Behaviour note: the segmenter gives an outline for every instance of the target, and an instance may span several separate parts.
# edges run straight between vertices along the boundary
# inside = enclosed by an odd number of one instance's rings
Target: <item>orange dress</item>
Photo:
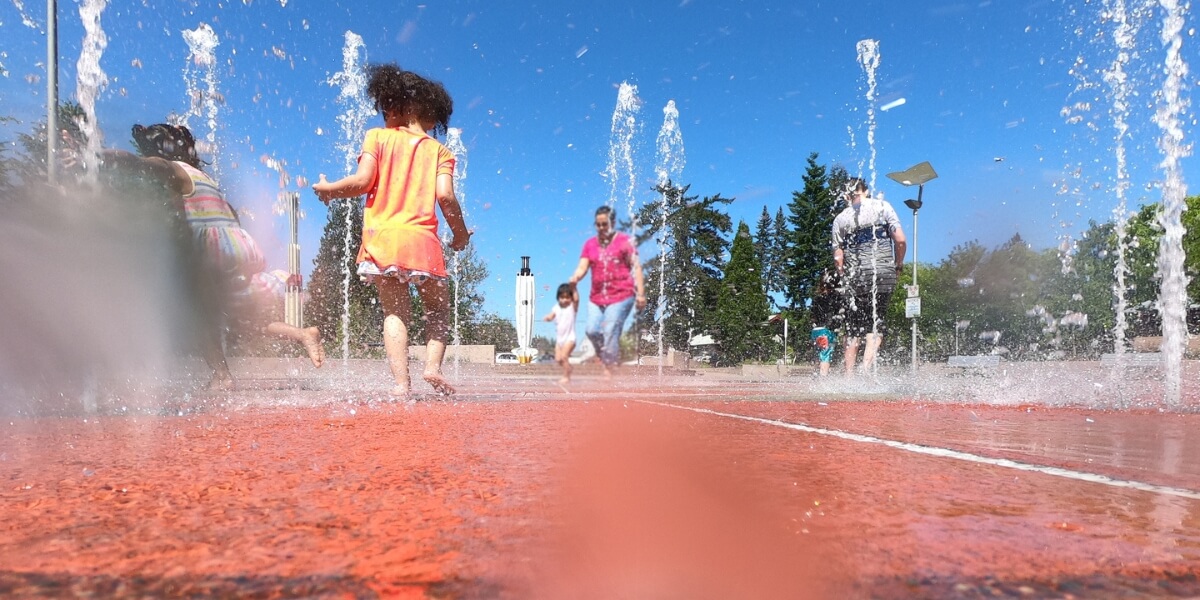
[[[411,273],[447,277],[441,241],[438,236],[436,181],[439,175],[453,175],[455,156],[434,138],[401,129],[374,128],[367,132],[361,155],[372,155],[378,162],[377,179],[366,200],[361,246],[357,258],[360,273],[396,274],[402,278]]]

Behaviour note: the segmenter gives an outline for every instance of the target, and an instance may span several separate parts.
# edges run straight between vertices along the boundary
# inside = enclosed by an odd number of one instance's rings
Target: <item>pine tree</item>
[[[646,273],[647,309],[639,313],[644,332],[658,334],[656,315],[660,277],[666,291],[665,308],[658,317],[663,320],[665,346],[677,349],[687,349],[692,336],[707,333],[715,313],[717,296],[724,256],[728,243],[724,237],[731,229],[730,217],[722,211],[720,205],[729,204],[733,200],[716,195],[701,199],[686,194],[690,186],[679,187],[669,182],[655,188],[660,197],[639,209],[637,222],[642,226],[639,243],[662,236],[662,254],[642,262]]]
[[[762,264],[762,276],[764,291],[769,295],[771,291],[770,286],[773,276],[773,267],[775,263],[775,254],[777,246],[774,239],[771,216],[765,204],[763,210],[757,223],[754,238],[754,249]]]
[[[766,358],[767,350],[771,347],[769,331],[766,322],[770,312],[769,303],[761,281],[762,263],[756,254],[749,227],[741,221],[733,241],[729,261],[726,266],[719,290],[713,333],[718,349],[718,359],[721,365],[736,365],[748,360],[760,360]]]
[[[817,163],[818,154],[814,152],[807,159],[808,166],[803,177],[804,189],[793,193],[793,198],[788,207],[789,213],[788,221],[791,227],[790,247],[786,253],[787,259],[785,282],[785,295],[793,311],[799,311],[805,307],[824,271],[833,268],[832,247],[832,223],[836,213],[836,195],[832,191],[844,185],[844,169],[835,168],[832,174],[828,173],[825,167]]]
[[[459,342],[463,344],[476,344],[478,325],[484,316],[483,307],[484,298],[478,287],[488,278],[490,273],[487,266],[479,257],[472,241],[466,248],[455,256],[448,246],[444,246],[445,258],[450,280],[449,296],[452,304],[456,303],[450,322],[452,330],[448,342],[455,343],[455,317],[457,317]]]
[[[344,337],[348,338],[349,357],[365,356],[370,344],[380,343],[382,334],[382,313],[379,307],[376,287],[363,284],[356,275],[356,258],[361,242],[363,213],[360,199],[348,199],[330,203],[328,217],[308,285],[309,298],[305,306],[305,318],[308,324],[317,326],[321,331],[331,357],[340,357]],[[343,314],[349,313],[349,327],[343,327]],[[348,277],[349,300],[346,293],[347,273]],[[347,234],[349,230],[349,244],[347,253]]]
[[[791,232],[788,227],[782,206],[777,211],[772,224],[772,234],[773,252],[771,256],[771,264],[767,271],[769,278],[766,286],[770,295],[784,293],[786,286],[787,261],[790,251]],[[772,304],[777,307],[781,306],[774,297],[771,297]]]

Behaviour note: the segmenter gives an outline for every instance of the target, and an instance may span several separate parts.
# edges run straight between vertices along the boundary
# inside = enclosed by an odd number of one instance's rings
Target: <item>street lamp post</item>
[[[47,172],[48,184],[52,186],[57,183],[57,163],[56,156],[57,152],[58,80],[57,6],[57,0],[47,0],[47,102],[47,127],[46,131],[47,153]]]
[[[299,199],[300,195],[297,191],[285,193],[290,229],[289,260],[289,276],[286,283],[285,302],[285,323],[302,329],[304,320],[302,298],[302,276],[300,272],[300,248],[298,240]]]
[[[886,174],[888,178],[907,187],[914,185],[918,186],[917,198],[905,200],[905,205],[913,211],[912,285],[908,289],[906,304],[906,316],[912,319],[912,372],[916,372],[918,366],[917,353],[917,319],[920,315],[920,300],[917,276],[917,255],[918,237],[917,222],[918,212],[923,204],[923,185],[939,176],[928,161],[913,166],[903,171]]]

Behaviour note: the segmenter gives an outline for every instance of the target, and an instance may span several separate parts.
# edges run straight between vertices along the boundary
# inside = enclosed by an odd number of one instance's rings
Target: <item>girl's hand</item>
[[[319,174],[319,181],[312,186],[313,191],[321,202],[327,205],[334,198],[329,189],[330,185],[326,178],[325,174]]]
[[[449,243],[450,248],[455,251],[461,251],[465,249],[469,243],[472,232],[470,231],[466,231],[460,233],[456,232]]]

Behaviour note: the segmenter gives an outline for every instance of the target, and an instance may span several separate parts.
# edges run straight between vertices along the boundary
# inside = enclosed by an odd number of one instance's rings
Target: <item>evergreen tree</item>
[[[639,208],[637,221],[643,227],[638,242],[662,236],[662,250],[660,255],[643,262],[647,278],[647,308],[639,315],[645,333],[657,334],[656,312],[660,279],[666,291],[665,308],[657,317],[664,320],[664,342],[668,348],[687,349],[692,336],[708,332],[715,314],[718,288],[728,242],[724,238],[732,228],[730,218],[720,207],[733,201],[717,194],[703,199],[687,195],[689,186],[680,187],[669,182],[655,188],[660,198]]]
[[[365,356],[370,344],[380,343],[382,334],[382,312],[379,306],[376,288],[360,281],[356,274],[356,258],[361,242],[363,211],[360,199],[347,199],[329,203],[328,217],[308,284],[309,298],[305,306],[305,321],[320,328],[331,357],[339,357],[344,335],[348,340],[349,357]],[[348,331],[344,331],[343,316],[348,311],[349,319]],[[345,292],[348,274],[348,300]],[[347,252],[347,233],[349,244]]]
[[[771,255],[771,262],[766,271],[768,278],[766,286],[771,297],[771,302],[777,309],[782,304],[777,301],[774,295],[783,293],[786,288],[787,263],[790,250],[791,234],[782,207],[778,208],[773,221],[771,238],[773,246],[773,251]]]
[[[449,297],[454,308],[450,318],[451,333],[448,339],[448,343],[454,343],[456,333],[461,344],[476,344],[477,327],[484,315],[483,306],[484,299],[479,287],[490,275],[489,269],[479,256],[475,248],[474,242],[470,242],[467,247],[456,255],[448,246],[444,245],[445,260],[449,274]],[[457,316],[458,332],[454,331]],[[412,293],[416,296],[414,287]]]
[[[823,272],[833,268],[832,247],[832,223],[837,209],[835,186],[844,185],[844,169],[837,171],[838,177],[831,177],[824,166],[817,164],[818,153],[813,152],[807,159],[808,166],[803,177],[804,189],[793,193],[793,200],[788,204],[789,214],[788,221],[791,227],[790,246],[786,254],[787,270],[785,278],[785,296],[794,312],[805,307]]]
[[[762,270],[760,274],[762,278],[765,293],[771,293],[770,284],[772,278],[775,252],[778,246],[775,242],[771,216],[765,204],[763,210],[757,223],[754,238],[754,249],[761,262]]]
[[[770,309],[768,300],[762,284],[762,267],[748,226],[741,221],[733,241],[729,261],[726,266],[719,290],[713,333],[718,350],[718,362],[723,365],[736,365],[748,360],[760,360],[766,358],[767,352],[773,345],[770,341],[771,333],[766,324]]]

